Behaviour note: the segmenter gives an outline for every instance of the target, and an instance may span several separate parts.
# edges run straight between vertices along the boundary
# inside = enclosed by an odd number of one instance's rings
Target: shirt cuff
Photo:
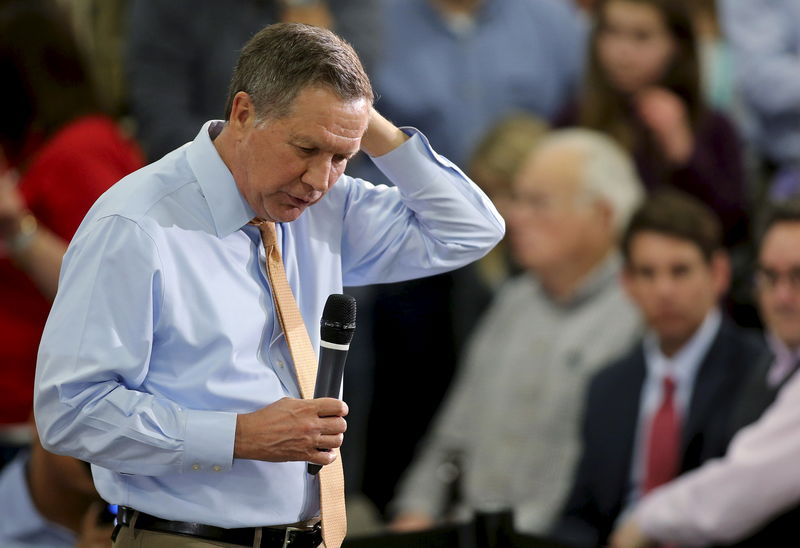
[[[230,470],[232,466],[237,413],[208,411],[186,410],[186,428],[184,457],[181,471],[186,473],[199,472],[221,472]]]

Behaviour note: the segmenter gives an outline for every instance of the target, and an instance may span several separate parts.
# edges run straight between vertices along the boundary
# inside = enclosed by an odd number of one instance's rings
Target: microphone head
[[[336,344],[349,344],[352,339],[355,328],[356,312],[356,300],[351,296],[343,294],[331,294],[328,298],[325,305],[320,323],[321,325],[321,339]]]

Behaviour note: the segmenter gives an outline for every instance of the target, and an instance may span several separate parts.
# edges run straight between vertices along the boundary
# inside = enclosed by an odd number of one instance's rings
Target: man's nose
[[[316,158],[309,161],[305,172],[301,178],[302,182],[312,187],[313,190],[319,192],[326,192],[328,188],[331,164],[329,159],[321,158]]]

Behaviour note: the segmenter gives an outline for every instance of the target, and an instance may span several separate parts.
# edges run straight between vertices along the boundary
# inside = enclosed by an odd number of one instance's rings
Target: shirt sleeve
[[[664,543],[694,546],[737,541],[764,525],[772,518],[795,505],[800,498],[800,470],[797,465],[797,456],[800,452],[800,378],[796,376],[785,387],[776,401],[756,423],[742,430],[734,438],[728,453],[724,458],[714,460],[655,491],[643,501],[635,513],[635,518],[647,536]]]
[[[95,221],[93,226],[80,232],[66,254],[57,296],[42,338],[36,372],[34,403],[37,425],[43,445],[53,452],[70,455],[118,472],[147,475],[182,472],[199,465],[226,471],[232,466],[236,413],[184,409],[163,395],[150,393],[145,385],[162,298],[162,267],[153,238],[137,222],[118,216],[110,216]]]
[[[345,212],[342,253],[344,285],[354,286],[398,281],[432,275],[454,269],[481,258],[503,237],[505,229],[504,221],[488,198],[458,167],[432,150],[426,138],[416,130],[405,128],[411,138],[393,151],[372,160],[396,187],[374,186],[367,182],[350,180],[350,190]]]

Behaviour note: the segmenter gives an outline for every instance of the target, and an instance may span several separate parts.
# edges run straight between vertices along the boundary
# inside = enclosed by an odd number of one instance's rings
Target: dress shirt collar
[[[713,342],[720,328],[722,319],[720,311],[715,307],[707,315],[700,327],[685,345],[671,357],[665,356],[661,351],[657,335],[653,331],[648,332],[644,339],[644,350],[648,377],[660,380],[667,375],[671,376],[678,387],[691,386],[702,361]]]
[[[780,385],[795,368],[795,366],[800,359],[800,348],[794,350],[790,348],[779,338],[773,332],[768,331],[766,337],[768,345],[774,356],[774,360],[769,368],[768,377],[768,384],[774,387]]]
[[[209,207],[217,235],[223,238],[237,231],[256,216],[254,212],[241,194],[230,171],[221,158],[212,141],[211,132],[216,137],[225,123],[216,119],[205,123],[193,142],[188,145],[187,159]]]

